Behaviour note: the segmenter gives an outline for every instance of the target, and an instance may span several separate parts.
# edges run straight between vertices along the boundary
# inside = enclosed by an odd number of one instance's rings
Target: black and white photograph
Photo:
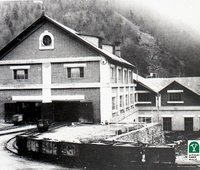
[[[200,0],[194,0],[0,0],[0,170],[7,170],[200,170]]]

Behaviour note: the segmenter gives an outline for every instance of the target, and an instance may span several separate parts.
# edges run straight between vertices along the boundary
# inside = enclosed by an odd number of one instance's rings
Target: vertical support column
[[[42,80],[43,84],[42,93],[42,102],[45,103],[50,103],[51,101],[51,63],[43,63],[42,66]]]
[[[117,87],[117,105],[118,115],[120,115],[120,87]]]
[[[161,96],[162,95],[158,94],[156,96],[156,107],[159,108],[161,107]]]
[[[100,109],[101,123],[103,123],[110,122],[110,121],[112,117],[112,90],[110,86],[110,67],[108,63],[105,58],[102,57],[102,60],[100,62],[100,81],[101,85],[100,90]]]
[[[119,81],[118,82],[119,79],[119,70],[118,72],[119,67],[116,66],[116,82],[118,85]]]

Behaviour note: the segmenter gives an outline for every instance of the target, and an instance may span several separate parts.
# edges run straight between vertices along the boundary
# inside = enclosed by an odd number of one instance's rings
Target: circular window
[[[47,46],[51,45],[52,41],[51,37],[49,35],[45,35],[43,38],[43,43],[46,47]]]

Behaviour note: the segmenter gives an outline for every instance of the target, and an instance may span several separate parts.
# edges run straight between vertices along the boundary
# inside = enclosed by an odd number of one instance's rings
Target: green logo
[[[199,144],[196,142],[194,141],[190,143],[189,146],[189,153],[199,153]]]

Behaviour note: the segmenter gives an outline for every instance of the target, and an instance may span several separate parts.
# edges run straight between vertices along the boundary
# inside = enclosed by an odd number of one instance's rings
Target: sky
[[[162,16],[167,18],[170,20],[183,23],[187,25],[196,31],[200,34],[200,0],[114,0],[117,1],[123,6],[123,5],[126,6],[137,5],[144,6],[150,9],[152,9]]]

